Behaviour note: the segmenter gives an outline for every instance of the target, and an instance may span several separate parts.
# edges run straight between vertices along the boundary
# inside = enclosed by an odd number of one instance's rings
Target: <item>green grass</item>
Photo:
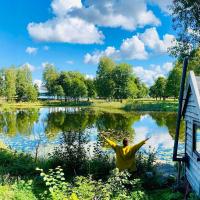
[[[178,102],[176,101],[169,101],[171,100],[165,101],[145,101],[133,100],[126,104],[123,109],[127,111],[162,111],[173,112],[177,111],[178,106]]]
[[[164,100],[166,101],[160,100],[156,100],[151,98],[147,98],[145,99],[125,100],[124,99],[122,103],[118,101],[110,101],[95,99],[93,99],[89,101],[83,101],[77,102],[73,101],[67,102],[55,100],[48,101],[26,102],[17,102],[19,103],[14,102],[10,103],[6,102],[0,102],[0,109],[7,110],[5,109],[16,108],[14,109],[23,108],[46,107],[50,107],[52,106],[59,107],[70,106],[70,107],[74,106],[91,108],[96,110],[107,111],[111,110],[114,111],[120,110],[123,111],[166,111],[170,112],[177,111],[178,105],[178,101],[170,99]]]

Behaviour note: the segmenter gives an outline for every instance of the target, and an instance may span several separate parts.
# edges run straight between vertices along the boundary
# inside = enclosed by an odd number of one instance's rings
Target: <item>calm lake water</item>
[[[21,109],[17,110],[0,112],[0,140],[7,145],[16,151],[27,152],[34,155],[36,152],[41,156],[46,156],[62,143],[72,139],[79,144],[81,143],[91,151],[93,147],[100,137],[99,136],[101,131],[111,129],[115,131],[108,137],[120,143],[124,137],[128,137],[132,143],[136,143],[145,138],[151,136],[151,138],[147,144],[143,146],[142,150],[149,150],[149,146],[157,152],[157,159],[167,162],[171,162],[172,152],[173,147],[176,121],[176,114],[174,113],[148,112],[114,113],[98,111],[82,108],[51,108],[29,109]],[[182,124],[180,139],[184,142],[184,127]],[[179,148],[181,152],[184,145],[180,143]]]

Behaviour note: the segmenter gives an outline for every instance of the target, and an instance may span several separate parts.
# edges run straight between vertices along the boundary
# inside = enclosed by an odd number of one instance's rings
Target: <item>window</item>
[[[194,138],[193,136],[194,142],[193,144],[194,150],[195,151],[200,155],[200,125],[196,125],[195,123],[194,128]]]

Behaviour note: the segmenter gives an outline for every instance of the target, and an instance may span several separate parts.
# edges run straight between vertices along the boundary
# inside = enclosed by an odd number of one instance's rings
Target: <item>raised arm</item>
[[[140,142],[134,145],[133,144],[132,151],[133,152],[137,152],[146,142],[146,141],[150,139],[151,138],[146,138],[148,139],[143,140]]]
[[[117,144],[104,136],[102,136],[105,141],[114,149],[116,148]]]

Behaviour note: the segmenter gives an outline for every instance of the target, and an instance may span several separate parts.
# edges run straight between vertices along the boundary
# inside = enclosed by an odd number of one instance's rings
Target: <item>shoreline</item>
[[[67,102],[63,102],[55,100],[48,101],[26,102],[17,102],[19,103],[12,102],[14,103],[2,102],[0,104],[0,109],[4,110],[8,109],[13,108],[17,109],[24,108],[47,107],[82,107],[89,108],[97,110],[106,110],[130,112],[135,111],[146,111],[167,112],[176,112],[178,108],[178,101],[170,100],[164,100],[166,101],[160,100],[158,101],[150,99],[137,99],[135,100],[126,100],[125,99],[123,103],[115,101],[113,101],[109,102],[105,100],[99,100],[83,101],[77,102],[73,101]]]

